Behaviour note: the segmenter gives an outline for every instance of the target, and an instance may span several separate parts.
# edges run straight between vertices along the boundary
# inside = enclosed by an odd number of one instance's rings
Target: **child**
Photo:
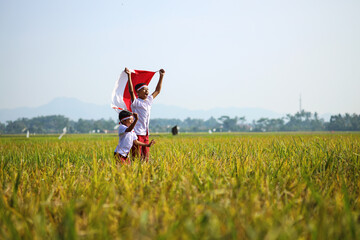
[[[124,110],[119,113],[120,126],[118,131],[119,133],[119,142],[115,150],[114,155],[120,163],[126,164],[130,164],[130,160],[128,158],[128,154],[133,145],[137,145],[145,147],[150,147],[156,142],[152,139],[150,143],[144,143],[137,140],[137,136],[133,130],[138,120],[138,115],[135,113],[132,114],[131,112]]]
[[[131,106],[133,112],[139,114],[139,120],[138,124],[134,128],[136,134],[139,140],[145,143],[149,143],[149,129],[150,113],[153,100],[161,91],[163,76],[164,78],[165,71],[162,69],[159,70],[160,75],[158,83],[154,92],[149,97],[149,90],[147,85],[143,83],[137,84],[135,87],[135,91],[137,92],[138,98],[136,98],[134,91],[133,85],[131,81],[131,73],[129,69],[125,68],[125,71],[128,75],[128,85],[132,103]],[[149,153],[149,148],[146,146],[137,146],[133,145],[132,152],[135,156],[141,155],[141,159],[148,161]]]

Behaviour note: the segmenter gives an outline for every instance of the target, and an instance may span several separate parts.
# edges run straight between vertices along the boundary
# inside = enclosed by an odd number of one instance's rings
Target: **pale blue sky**
[[[300,92],[303,100],[303,108],[321,113],[360,113],[360,1],[355,0],[255,1],[187,1],[42,1],[8,1],[0,0],[0,108],[11,108],[25,106],[34,107],[47,103],[56,97],[75,97],[86,102],[101,104],[110,104],[110,97],[114,83],[125,66],[135,69],[157,70],[163,67],[166,71],[162,93],[156,98],[156,103],[185,107],[191,109],[207,109],[217,107],[259,107],[282,113],[293,113],[297,111]],[[149,88],[154,89],[158,78],[156,74]]]

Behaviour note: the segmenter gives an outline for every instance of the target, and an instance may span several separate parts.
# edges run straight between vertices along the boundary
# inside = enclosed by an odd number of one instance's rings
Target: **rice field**
[[[0,136],[0,239],[360,239],[360,133],[329,133],[233,134],[183,134],[175,137],[167,135],[152,135],[157,143],[150,149],[151,157],[147,164],[136,159],[130,165],[117,165],[112,155],[118,140],[116,135],[66,135],[59,141],[55,135],[35,136]]]

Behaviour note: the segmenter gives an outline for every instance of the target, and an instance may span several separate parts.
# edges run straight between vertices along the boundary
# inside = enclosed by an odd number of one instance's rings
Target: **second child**
[[[128,157],[128,154],[133,146],[134,145],[145,147],[150,147],[156,142],[152,139],[150,143],[144,143],[138,140],[137,136],[133,130],[138,120],[138,114],[123,110],[119,114],[120,125],[118,129],[119,141],[114,153],[114,155],[118,162],[125,164],[130,164],[130,161]]]

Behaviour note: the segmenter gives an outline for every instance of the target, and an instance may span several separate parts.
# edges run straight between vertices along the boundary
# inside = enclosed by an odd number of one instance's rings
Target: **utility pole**
[[[302,111],[301,100],[301,95],[300,93],[299,102],[299,113],[303,112]]]

